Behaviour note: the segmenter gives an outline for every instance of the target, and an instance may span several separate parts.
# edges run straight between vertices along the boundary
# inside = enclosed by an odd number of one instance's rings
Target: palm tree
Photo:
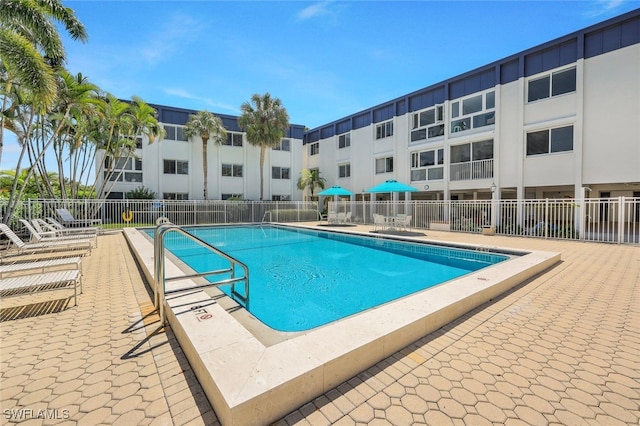
[[[58,73],[58,93],[56,101],[46,119],[52,126],[58,123],[62,124],[52,136],[54,151],[57,160],[59,183],[63,189],[62,198],[76,198],[78,189],[77,180],[80,170],[78,166],[85,139],[82,127],[87,117],[97,116],[96,104],[100,102],[99,96],[99,88],[80,73],[73,75],[62,68]],[[44,173],[47,168],[43,157],[37,165]],[[65,177],[64,163],[68,159],[69,175]],[[85,162],[83,169],[87,171],[88,164]]]
[[[304,169],[301,174],[297,182],[297,188],[303,191],[308,187],[311,193],[311,199],[313,199],[315,188],[317,187],[324,190],[326,179],[320,176],[320,171],[316,169]]]
[[[100,187],[96,190],[95,194],[101,196],[110,192],[119,178],[124,172],[123,168],[116,169],[117,163],[127,163],[135,154],[138,137],[146,136],[150,144],[164,135],[164,131],[157,119],[157,111],[137,96],[132,96],[132,102],[123,102],[109,94],[101,106],[105,109],[102,113],[104,118],[99,117],[98,121],[93,126],[91,137],[97,144],[97,148],[104,150],[107,160],[100,163],[99,174],[104,172],[105,176]]]
[[[8,96],[16,83],[33,95],[33,104],[43,110],[52,105],[56,95],[56,85],[54,73],[65,62],[65,52],[55,22],[61,23],[73,39],[83,41],[87,38],[85,28],[75,16],[73,10],[62,6],[60,0],[0,0],[0,62],[3,68],[3,85],[0,115],[0,129],[5,128],[5,115],[10,103]],[[0,159],[2,154],[2,132],[0,132]]]
[[[242,114],[238,121],[239,125],[246,133],[248,142],[252,145],[260,147],[260,200],[263,200],[264,174],[264,162],[266,149],[277,146],[285,135],[289,127],[289,117],[279,98],[273,98],[267,93],[262,96],[255,94],[250,98],[254,106],[247,102],[243,103],[241,107]]]
[[[203,163],[204,189],[204,198],[206,201],[208,194],[208,165],[207,146],[210,139],[217,144],[222,143],[226,138],[226,131],[221,119],[208,111],[204,110],[199,112],[194,115],[190,115],[185,128],[185,134],[189,139],[197,136],[201,137],[203,143],[202,147]]]

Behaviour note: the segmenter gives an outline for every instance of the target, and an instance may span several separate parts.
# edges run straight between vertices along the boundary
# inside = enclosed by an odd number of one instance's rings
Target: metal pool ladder
[[[231,294],[245,305],[245,309],[249,309],[249,270],[247,265],[186,231],[173,223],[167,222],[158,225],[154,231],[154,278],[155,282],[154,289],[154,303],[159,312],[161,324],[165,324],[166,320],[165,305],[166,294],[171,294],[209,287],[216,287],[227,284],[231,284]],[[229,268],[170,277],[165,277],[165,250],[164,237],[169,232],[176,232],[196,242],[213,253],[229,261]],[[221,274],[230,274],[230,278],[220,280],[215,282],[191,286],[167,291],[166,282],[189,278],[197,278]],[[244,295],[236,291],[235,284],[244,281]],[[235,277],[235,269],[236,265],[242,267],[245,276]]]

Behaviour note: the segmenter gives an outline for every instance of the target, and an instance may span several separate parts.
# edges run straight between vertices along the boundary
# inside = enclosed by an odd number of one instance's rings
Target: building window
[[[105,165],[104,178],[110,181],[128,182],[139,183],[143,182],[142,165],[142,160],[139,158],[119,158],[115,160],[111,157],[105,157]]]
[[[451,132],[454,133],[460,132],[474,128],[479,128],[495,124],[495,91],[490,91],[479,95],[475,95],[453,102],[451,110]]]
[[[242,177],[243,175],[243,165],[231,164],[222,164],[222,176],[227,177]]]
[[[272,167],[272,178],[275,179],[290,179],[290,168],[286,167]]]
[[[165,140],[176,140],[176,127],[174,126],[164,125],[165,136],[164,137]]]
[[[188,200],[189,198],[188,193],[175,193],[163,192],[163,199],[168,200]]]
[[[243,199],[243,195],[241,194],[235,194],[225,193],[221,194],[221,200],[227,200],[231,199],[236,200],[241,200]]]
[[[179,126],[177,127],[176,128],[176,140],[179,141],[188,141],[188,137],[186,136],[184,127],[180,126]]]
[[[138,173],[126,172],[124,174],[124,181],[127,182],[131,182],[142,183],[142,173]]]
[[[478,161],[490,159],[493,159],[493,140],[486,140],[477,142],[451,146],[451,164],[473,161]]]
[[[347,134],[339,135],[338,140],[338,148],[341,149],[345,148],[350,146],[350,133],[345,133]]]
[[[378,174],[393,172],[393,157],[386,157],[384,158],[380,158],[376,159],[375,169],[375,173]]]
[[[339,178],[343,178],[350,177],[350,165],[351,164],[348,163],[344,164],[338,165],[338,176]]]
[[[272,201],[291,201],[291,196],[289,195],[272,195]]]
[[[528,94],[527,98],[528,102],[531,102],[576,91],[576,67],[552,73],[539,78],[532,79],[528,83]]]
[[[451,158],[450,173],[450,180],[453,181],[477,179],[488,179],[493,177],[493,140],[485,140],[476,142],[457,145],[450,147]]]
[[[164,160],[164,174],[177,174],[188,175],[188,161],[170,160]]]
[[[443,179],[444,161],[444,149],[439,149],[435,150],[429,150],[411,153],[411,180],[414,181],[435,180],[439,180]]]
[[[319,153],[319,143],[315,142],[317,143],[310,144],[309,147],[309,152],[311,156],[320,154]]]
[[[165,131],[165,135],[164,140],[184,141],[189,141],[185,134],[183,126],[179,126],[169,125],[166,124],[163,126]]]
[[[122,158],[122,157],[115,160],[115,164],[113,166],[113,170],[131,170],[142,171],[142,160],[138,158]],[[110,169],[113,162],[113,157],[105,157],[105,168]]]
[[[376,126],[376,139],[380,139],[392,136],[393,134],[393,121],[386,121],[388,122],[381,123],[377,125]]]
[[[272,148],[273,150],[290,151],[290,139],[282,139],[278,145]]]
[[[444,135],[444,109],[442,104],[421,112],[413,113],[412,120],[411,142],[419,141]]]
[[[118,200],[125,199],[125,193],[123,192],[110,191],[106,197],[106,199],[116,199]]]
[[[227,132],[227,135],[225,140],[222,145],[231,146],[242,147],[243,145],[243,137],[242,133],[237,133]]]
[[[483,95],[475,96],[462,100],[462,115],[466,115],[473,114],[479,112],[483,110]]]
[[[527,149],[526,147],[527,156],[531,156],[547,154],[559,152],[564,152],[573,151],[573,126],[564,126],[566,127],[561,127],[532,132],[527,133]]]
[[[105,180],[112,181],[116,181],[120,182],[124,181],[124,176],[118,171],[119,172],[104,171],[103,177]]]

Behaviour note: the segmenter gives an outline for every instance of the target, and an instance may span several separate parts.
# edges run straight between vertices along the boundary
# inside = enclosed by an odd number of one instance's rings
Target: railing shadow
[[[44,315],[58,313],[68,309],[72,303],[73,295],[67,298],[50,300],[25,305],[7,307],[0,309],[0,323],[8,321],[37,317]]]

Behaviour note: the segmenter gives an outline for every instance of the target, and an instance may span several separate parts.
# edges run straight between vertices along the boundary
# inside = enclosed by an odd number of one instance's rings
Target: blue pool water
[[[248,226],[219,226],[203,228],[184,228],[189,232],[248,265],[250,278],[250,312],[269,327],[282,331],[301,331],[311,329],[461,276],[507,259],[504,255],[382,239],[295,228]],[[201,272],[227,268],[228,262],[177,233],[167,233],[165,240],[165,247],[196,271]],[[221,286],[222,291],[230,295],[230,286]],[[245,287],[236,284],[236,291],[243,292]],[[242,275],[242,269],[238,267],[236,276]],[[221,276],[210,278],[218,280]]]

